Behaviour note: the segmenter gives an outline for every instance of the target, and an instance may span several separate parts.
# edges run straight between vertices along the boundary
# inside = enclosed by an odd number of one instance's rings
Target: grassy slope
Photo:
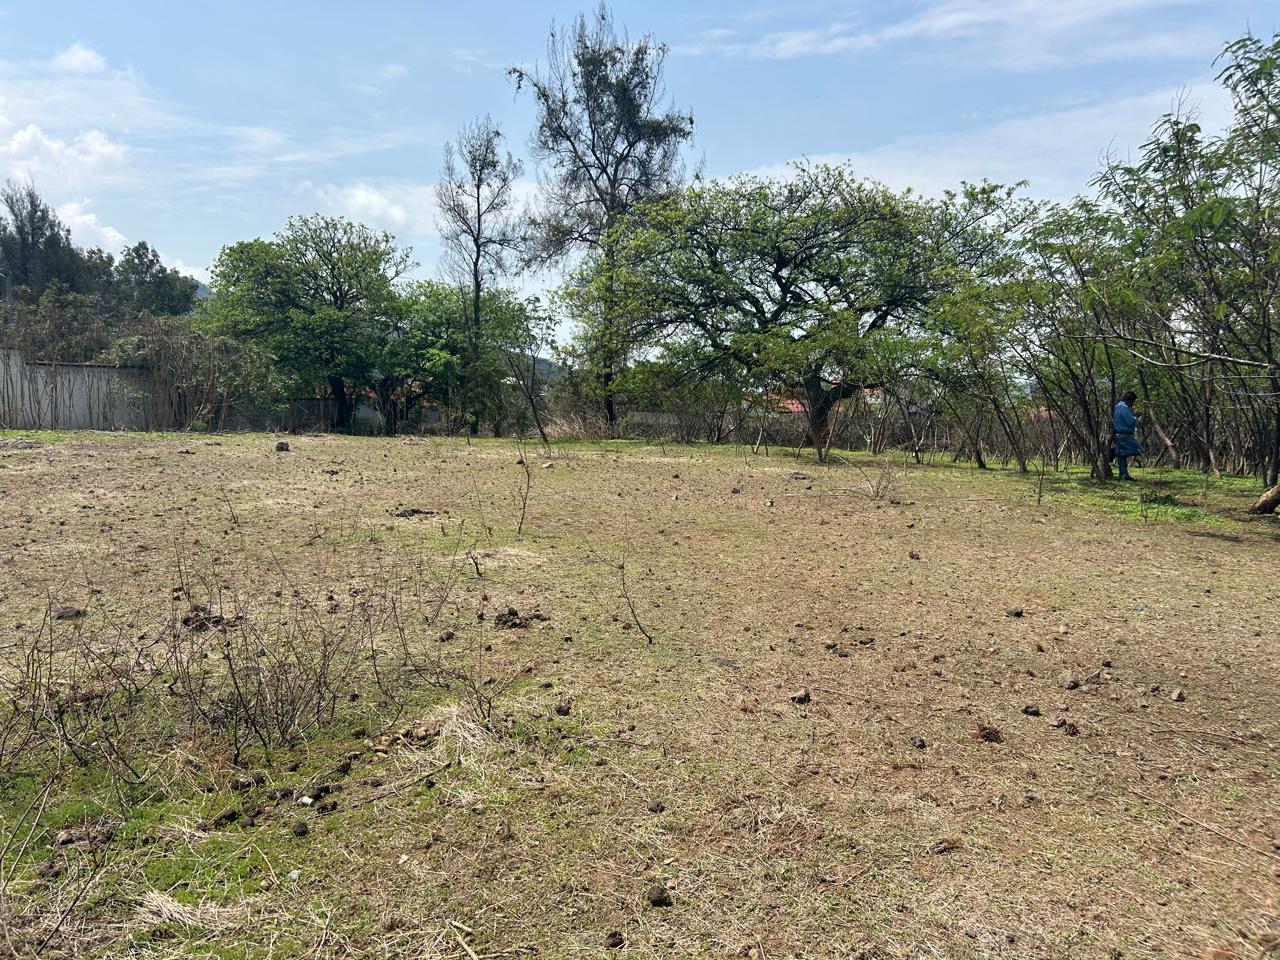
[[[891,499],[871,501],[859,469],[701,448],[575,443],[534,459],[525,534],[515,535],[524,473],[510,444],[294,437],[289,455],[263,437],[50,436],[37,450],[0,450],[0,520],[10,553],[0,564],[0,638],[53,602],[87,605],[86,630],[168,609],[176,559],[253,602],[285,584],[306,596],[412,587],[470,549],[447,612],[459,649],[485,656],[477,670],[513,680],[493,732],[472,724],[453,696],[417,692],[405,716],[440,735],[374,755],[352,731],[377,720],[357,702],[320,736],[254,767],[267,781],[248,795],[228,789],[234,774],[216,744],[188,744],[158,760],[153,785],[120,801],[100,770],[81,771],[61,786],[9,895],[37,935],[92,876],[51,947],[104,955],[316,956],[625,955],[960,957],[1254,956],[1277,927],[1277,677],[1280,564],[1273,521],[1245,521],[1234,512],[1248,497],[1230,483],[1164,475],[1155,502],[1129,487],[1100,490],[1071,477],[1051,479],[1038,506],[1035,479],[942,466],[913,468]],[[337,811],[325,816],[277,803],[248,828],[194,829],[225,809],[260,803],[268,787],[340,780]],[[53,830],[109,817],[124,819],[96,874],[86,851],[47,848]],[[526,630],[496,630],[492,615],[509,605],[549,615]],[[648,907],[644,894],[657,881],[671,889],[672,907]],[[34,866],[51,855],[66,871],[54,881],[35,878]],[[7,823],[31,784],[6,784]],[[350,776],[325,776],[346,753],[358,751]],[[403,505],[442,511],[432,518],[394,516]],[[462,762],[421,783],[421,773],[458,757]],[[609,932],[623,934],[622,951],[605,948]],[[413,638],[431,644],[439,625]]]

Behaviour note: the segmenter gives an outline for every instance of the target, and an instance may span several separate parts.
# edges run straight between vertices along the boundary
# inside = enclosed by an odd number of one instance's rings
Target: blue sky
[[[223,244],[276,231],[292,213],[337,212],[389,230],[414,248],[424,276],[440,264],[432,190],[444,144],[464,123],[487,111],[500,123],[521,156],[534,118],[528,97],[516,97],[503,68],[543,57],[549,22],[570,20],[587,2],[311,2],[221,0],[215,3],[0,1],[0,178],[29,177],[59,210],[78,242],[118,249],[125,241],[150,240],[168,260],[200,276]],[[1280,24],[1275,0],[798,0],[756,3],[618,0],[612,9],[633,35],[649,31],[671,46],[666,83],[676,104],[695,114],[695,156],[709,176],[782,171],[800,157],[850,161],[861,174],[934,193],[963,179],[1030,180],[1029,193],[1058,200],[1084,190],[1106,149],[1124,153],[1140,143],[1152,122],[1182,95],[1201,105],[1207,124],[1222,123],[1228,104],[1212,82],[1212,62],[1223,43],[1249,29],[1269,36]],[[521,193],[536,189],[531,167]]]

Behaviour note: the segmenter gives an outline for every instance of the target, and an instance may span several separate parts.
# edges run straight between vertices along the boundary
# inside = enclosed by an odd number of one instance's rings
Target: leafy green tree
[[[0,191],[0,295],[19,295],[23,290],[30,301],[38,300],[51,284],[59,283],[73,292],[88,293],[80,275],[81,255],[73,244],[68,229],[30,183],[8,181]]]
[[[1254,462],[1263,462],[1268,483],[1280,484],[1280,285],[1276,281],[1280,232],[1280,33],[1268,41],[1248,35],[1225,48],[1219,79],[1231,95],[1235,116],[1222,134],[1207,134],[1188,110],[1164,116],[1135,163],[1112,162],[1098,179],[1102,194],[1128,226],[1122,253],[1130,268],[1129,289],[1141,308],[1106,326],[1106,333],[1138,355],[1146,368],[1169,374],[1184,419],[1195,425],[1189,436],[1201,452],[1203,468],[1217,470],[1218,427],[1240,431],[1241,420],[1248,423]]]
[[[824,458],[831,439],[831,417],[836,404],[878,384],[876,354],[922,326],[935,299],[979,268],[1007,230],[1010,192],[993,186],[972,187],[938,202],[925,202],[852,177],[842,167],[800,166],[784,181],[748,177],[696,186],[681,195],[634,210],[609,239],[615,245],[613,270],[599,262],[577,295],[580,317],[603,299],[614,298],[626,320],[626,339],[641,344],[674,339],[696,342],[709,362],[734,361],[749,377],[800,393],[807,403],[810,441]]]
[[[411,267],[410,251],[397,248],[393,237],[337,216],[294,217],[270,240],[249,240],[223,248],[213,268],[213,294],[203,320],[214,330],[236,337],[257,339],[304,382],[324,388],[332,401],[331,425],[338,429],[349,429],[357,391],[373,387],[378,364],[399,320],[396,283]]]
[[[453,406],[466,383],[465,332],[461,319],[465,309],[465,300],[458,285],[434,281],[417,281],[406,285],[401,291],[388,329],[374,364],[375,374],[374,386],[388,434],[394,434],[402,423],[411,418],[426,405]]]
[[[199,284],[196,280],[181,274],[178,270],[164,266],[157,251],[145,242],[139,242],[126,248],[114,263],[110,278],[110,294],[121,309],[134,313],[145,313],[157,316],[187,314],[193,309]]]
[[[490,290],[490,302],[487,307],[490,340],[509,375],[508,379],[517,387],[544,445],[549,443],[542,405],[551,364],[544,354],[555,350],[555,321],[536,296],[521,300],[510,290]]]
[[[126,325],[128,320],[114,312],[108,302],[96,294],[77,293],[55,281],[47,286],[39,298],[33,302],[24,299],[11,305],[4,333],[6,344],[17,349],[28,359],[50,362],[81,363],[96,360]]]

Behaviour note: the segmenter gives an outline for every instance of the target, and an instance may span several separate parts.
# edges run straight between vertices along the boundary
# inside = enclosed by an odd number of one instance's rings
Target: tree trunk
[[[615,402],[614,387],[615,373],[612,367],[612,356],[608,360],[610,366],[602,372],[600,380],[603,393],[603,403],[606,419],[608,436],[612,438],[617,436],[618,430],[618,417]]]
[[[1280,483],[1280,403],[1277,403],[1274,416],[1271,457],[1267,472],[1267,483],[1273,487]],[[1272,378],[1272,389],[1280,395],[1280,385]]]
[[[1259,514],[1271,514],[1276,512],[1280,507],[1280,484],[1273,486],[1260,497],[1251,508],[1251,512]]]
[[[831,414],[838,396],[837,391],[824,389],[821,385],[810,384],[805,386],[808,397],[808,422],[806,442],[812,445],[820,462],[826,462],[831,438]]]
[[[333,418],[331,422],[332,428],[338,431],[350,430],[352,418],[351,404],[343,378],[335,376],[329,376],[328,382],[334,402]]]

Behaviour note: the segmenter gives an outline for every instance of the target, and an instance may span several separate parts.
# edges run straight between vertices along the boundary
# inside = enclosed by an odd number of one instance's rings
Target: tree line
[[[349,429],[361,401],[377,408],[386,432],[425,425],[469,433],[540,432],[571,419],[617,436],[654,417],[691,439],[762,439],[799,421],[799,437],[823,459],[837,446],[946,448],[983,466],[994,456],[1019,468],[1084,464],[1098,480],[1110,478],[1111,408],[1129,388],[1140,395],[1149,461],[1280,482],[1280,373],[1275,312],[1280,283],[1280,39],[1248,35],[1224,47],[1216,65],[1234,110],[1225,130],[1203,130],[1190,107],[1156,118],[1151,135],[1133,157],[1112,157],[1071,203],[1030,200],[1022,184],[962,184],[939,197],[892,191],[846,167],[798,163],[785,176],[708,179],[689,161],[695,121],[668,96],[664,82],[667,48],[649,34],[632,40],[603,5],[550,33],[544,60],[508,71],[515,89],[535,110],[527,157],[537,173],[538,198],[522,208],[515,193],[526,168],[490,117],[478,118],[447,145],[435,192],[446,257],[438,280],[411,279],[413,255],[387,234],[336,216],[293,217],[273,237],[229,244],[215,262],[207,300],[141,243],[116,257],[77,249],[31,187],[9,186],[0,225],[0,260],[11,289],[7,336],[36,352],[74,358],[146,354],[148,338],[120,334],[166,315],[168,336],[186,335],[223,359],[222,378],[263,403],[293,395],[320,398],[330,429]],[[515,295],[518,278],[547,269],[564,279],[545,302]],[[556,324],[573,324],[569,343],[554,342]]]

